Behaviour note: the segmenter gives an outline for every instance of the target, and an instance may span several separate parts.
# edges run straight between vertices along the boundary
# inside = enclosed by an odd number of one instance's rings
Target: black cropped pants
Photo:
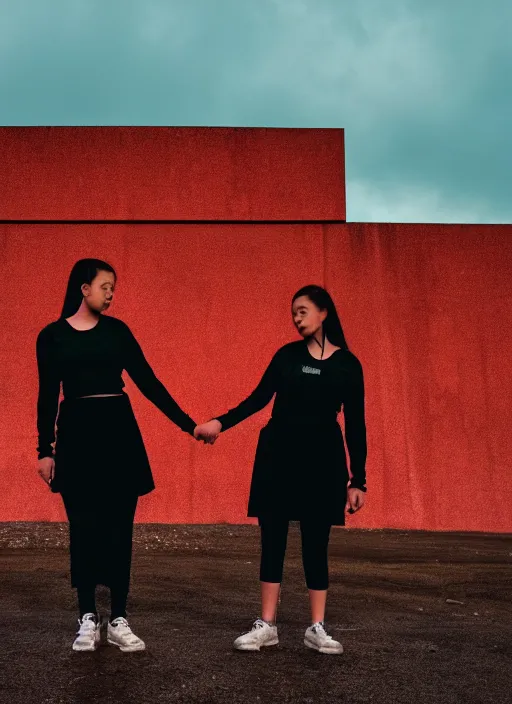
[[[300,520],[300,526],[302,545],[302,558],[307,589],[318,590],[326,590],[329,586],[328,563],[328,547],[331,525],[315,518]],[[284,559],[286,550],[289,525],[289,520],[284,518],[268,517],[259,517],[258,521],[261,529],[261,547],[260,580],[266,582],[281,583],[283,574]]]

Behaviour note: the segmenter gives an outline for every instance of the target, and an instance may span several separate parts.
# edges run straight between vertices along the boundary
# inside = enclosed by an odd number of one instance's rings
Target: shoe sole
[[[141,646],[124,646],[111,639],[107,637],[107,641],[108,643],[117,647],[123,652],[136,652],[145,650],[145,643]]]
[[[266,647],[276,645],[279,643],[278,637],[274,639],[259,645],[254,644],[238,645],[234,645],[235,649],[243,651],[259,651],[261,647]]]
[[[306,639],[304,639],[304,645],[321,653],[326,654],[340,654],[344,653],[342,645],[340,649],[331,649],[323,647],[319,647]]]

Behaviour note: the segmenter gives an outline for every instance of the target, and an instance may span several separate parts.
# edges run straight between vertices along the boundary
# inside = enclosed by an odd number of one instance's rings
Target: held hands
[[[44,457],[38,460],[38,472],[41,477],[45,482],[49,486],[54,477],[54,470],[55,462],[53,457]]]
[[[203,440],[205,444],[211,444],[213,445],[219,434],[222,428],[220,421],[214,419],[202,424],[196,426],[194,430],[194,436],[198,441]]]
[[[347,511],[351,514],[353,514],[363,507],[365,500],[365,493],[359,489],[348,487],[348,496],[347,501],[345,507],[345,511]]]

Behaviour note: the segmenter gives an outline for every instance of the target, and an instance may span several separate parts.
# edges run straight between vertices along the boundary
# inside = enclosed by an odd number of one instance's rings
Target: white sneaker
[[[99,622],[96,622],[96,616],[92,613],[87,613],[83,615],[82,619],[78,619],[79,629],[77,632],[77,636],[72,647],[74,651],[93,651],[98,647],[100,640],[100,626]]]
[[[107,639],[108,643],[118,646],[122,652],[130,652],[145,650],[145,643],[138,637],[134,634],[128,624],[127,620],[123,617],[118,617],[111,623],[109,620],[107,628]]]
[[[252,630],[238,637],[234,642],[234,647],[239,650],[252,651],[259,651],[262,646],[269,646],[278,644],[277,626],[271,625],[259,618],[254,621]]]
[[[324,622],[318,622],[306,629],[304,643],[307,647],[318,650],[319,652],[329,654],[339,654],[343,653],[343,648],[342,644],[335,640],[325,632]]]

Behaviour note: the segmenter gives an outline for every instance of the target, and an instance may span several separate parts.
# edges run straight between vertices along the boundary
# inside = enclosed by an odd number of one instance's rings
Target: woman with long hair
[[[261,617],[256,619],[251,630],[234,640],[235,649],[254,650],[278,643],[276,617],[290,519],[300,521],[303,566],[310,599],[311,624],[306,630],[303,644],[322,653],[335,654],[343,652],[343,646],[327,633],[324,620],[328,585],[328,543],[332,525],[345,525],[345,511],[356,512],[364,505],[366,478],[365,468],[367,452],[363,370],[358,358],[349,350],[335,306],[328,292],[320,286],[308,285],[297,291],[292,300],[292,320],[303,339],[285,344],[275,354],[255,390],[237,406],[196,428],[196,437],[214,442],[219,435],[263,408],[276,393],[271,420],[260,432],[253,469],[247,516],[257,517],[261,532],[260,580],[261,584]],[[350,485],[342,431],[336,419],[343,405],[346,443],[350,459]]]
[[[121,374],[124,368],[143,394],[183,431],[193,436],[196,424],[179,406],[156,376],[127,324],[117,318],[103,314],[111,305],[117,281],[116,271],[107,262],[97,259],[81,259],[75,263],[69,277],[64,303],[59,319],[48,324],[38,334],[36,347],[39,381],[37,412],[39,474],[55,493],[61,493],[69,523],[71,583],[77,590],[79,613],[79,628],[72,649],[79,651],[95,650],[100,640],[100,624],[95,601],[96,585],[103,584],[110,588],[111,612],[107,627],[107,640],[125,652],[145,649],[145,643],[132,632],[127,620],[126,607],[130,580],[133,525],[138,497],[151,492],[155,487],[144,444]],[[59,404],[60,385],[62,381],[64,400]]]

